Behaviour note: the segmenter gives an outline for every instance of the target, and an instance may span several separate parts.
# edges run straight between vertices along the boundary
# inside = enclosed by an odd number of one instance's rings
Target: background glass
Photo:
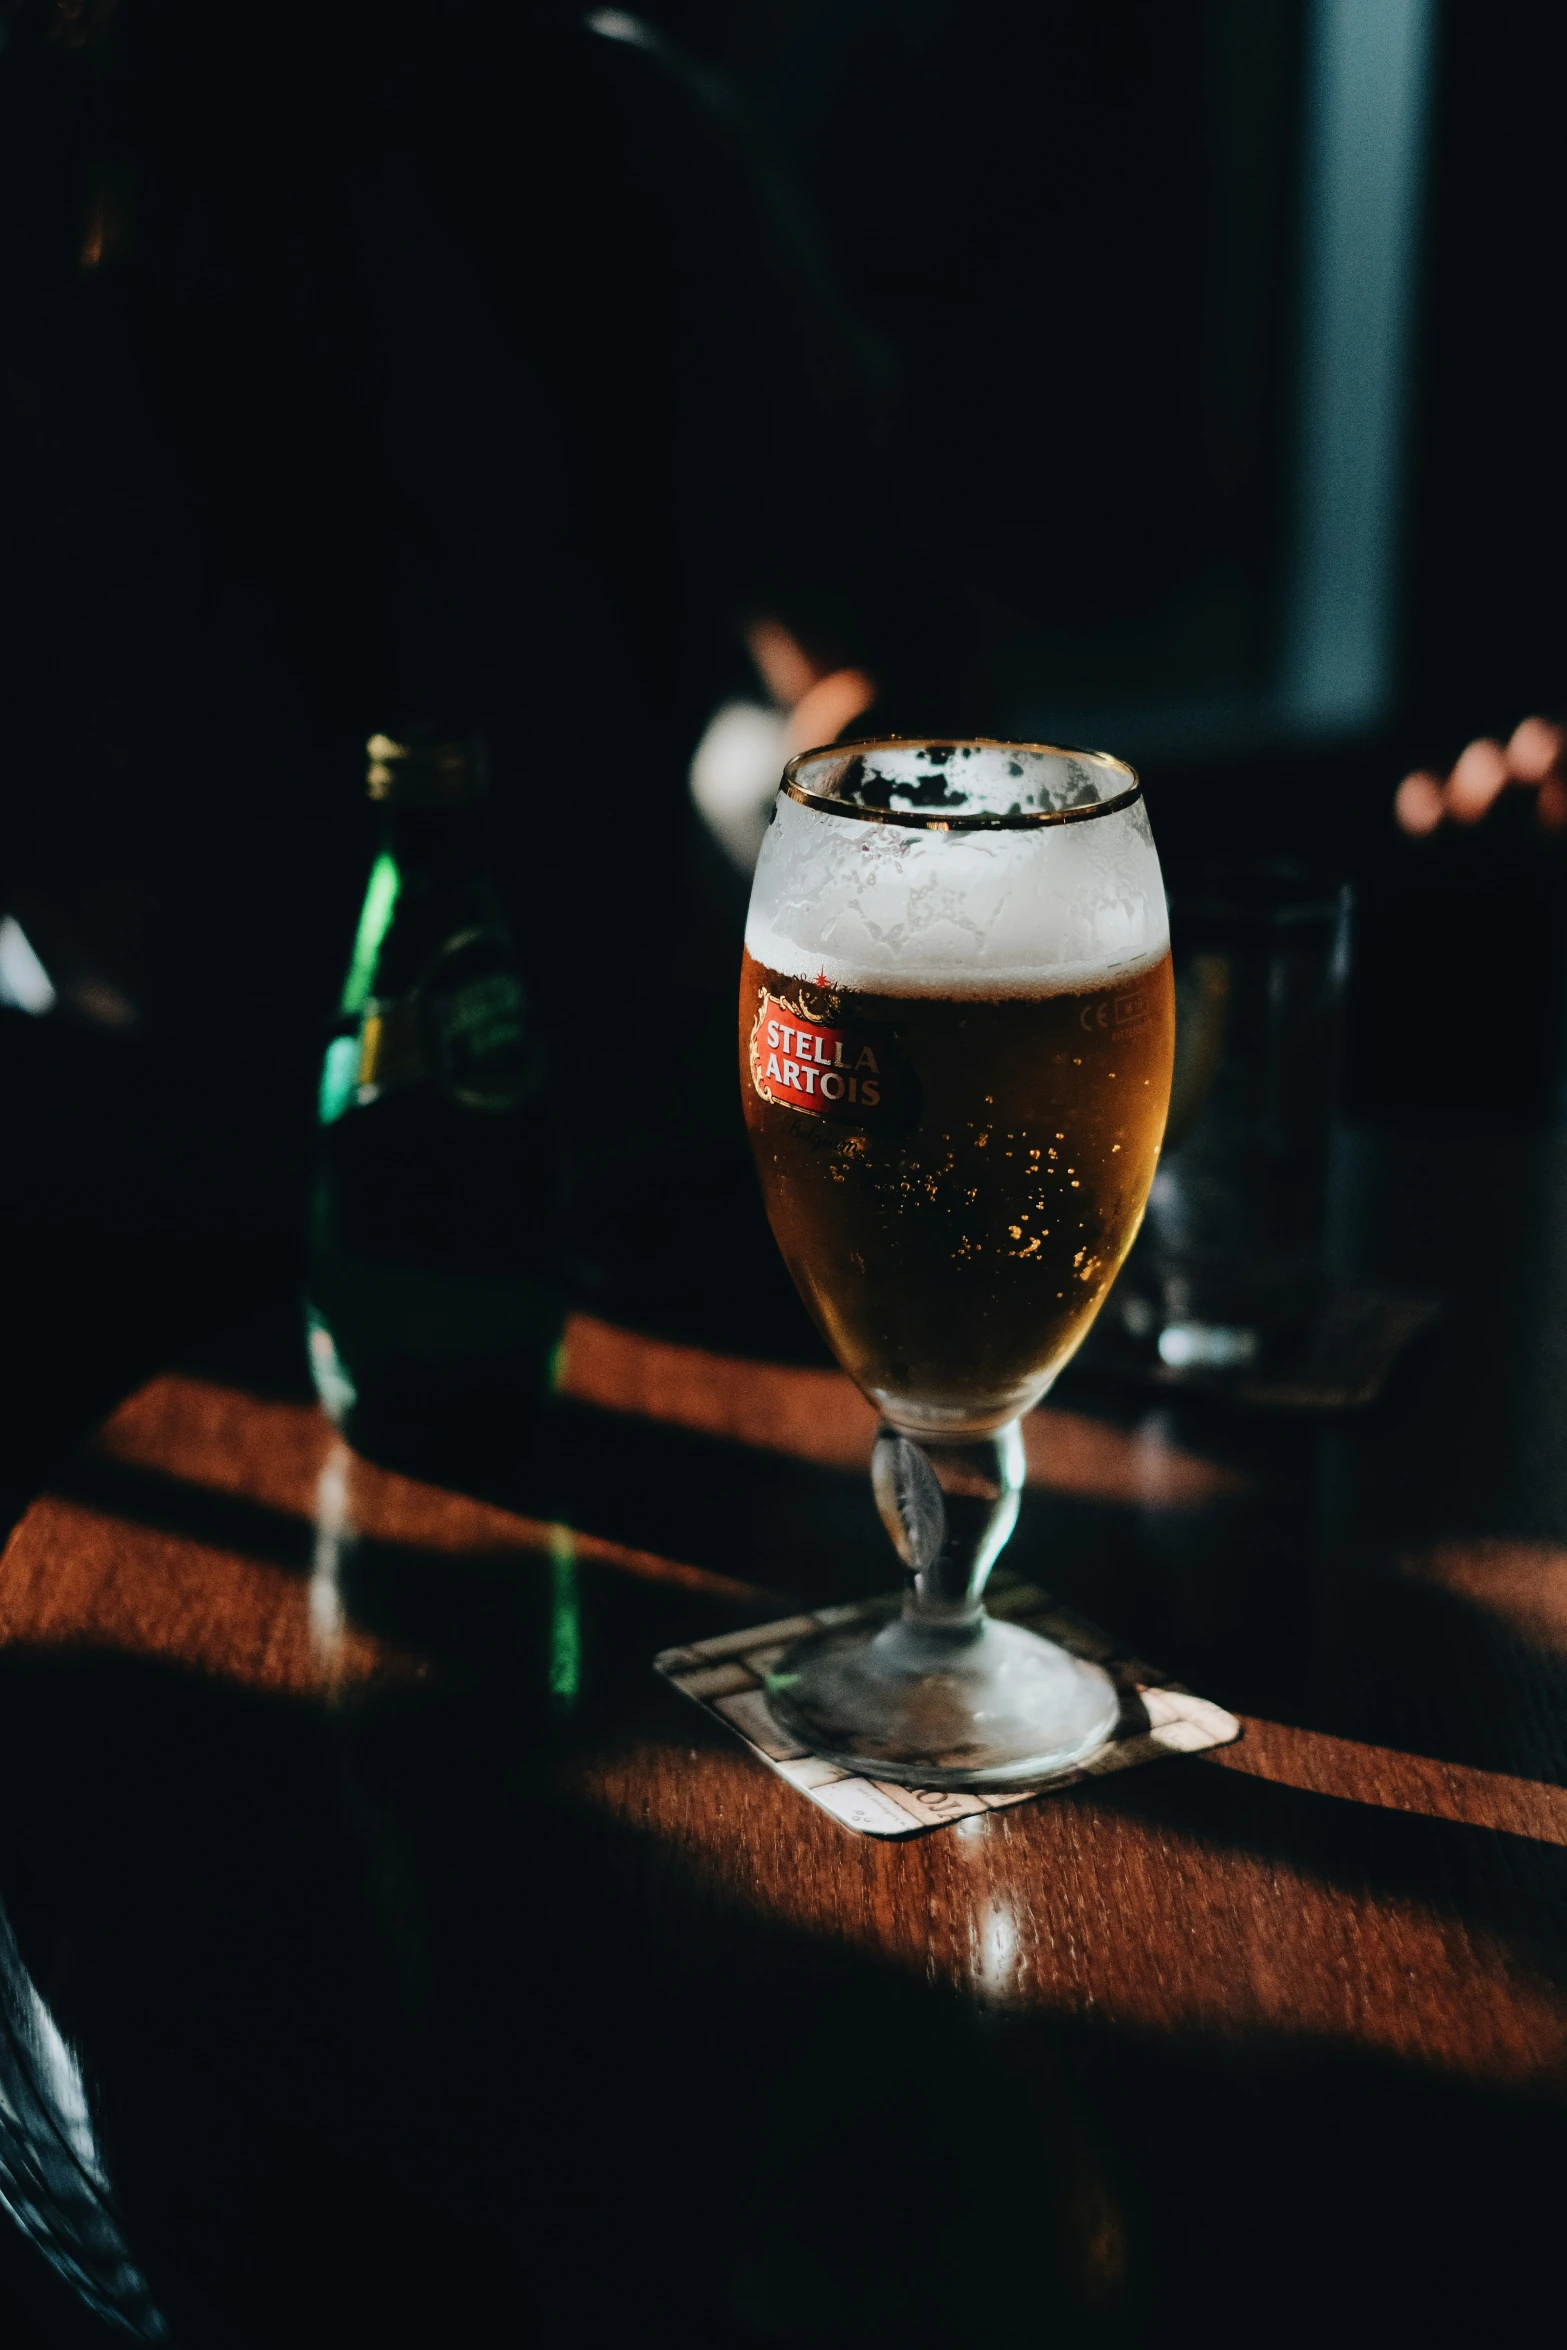
[[[1332,1117],[1336,1104],[1344,989],[1349,961],[1349,892],[1334,876],[1290,864],[1234,861],[1206,866],[1174,885],[1171,904],[1178,1040],[1166,1145],[1150,1194],[1146,1223],[1111,1313],[1123,1332],[1171,1371],[1213,1372],[1246,1367],[1301,1332],[1320,1300]]]

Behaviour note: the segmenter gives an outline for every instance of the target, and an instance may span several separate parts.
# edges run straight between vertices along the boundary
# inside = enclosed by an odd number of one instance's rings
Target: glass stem
[[[916,1440],[884,1424],[878,1431],[872,1458],[872,1481],[879,1512],[906,1570],[904,1622],[955,1633],[972,1633],[984,1619],[982,1596],[986,1581],[1017,1520],[1025,1466],[1020,1424],[1016,1419],[991,1435],[945,1441],[922,1436]]]

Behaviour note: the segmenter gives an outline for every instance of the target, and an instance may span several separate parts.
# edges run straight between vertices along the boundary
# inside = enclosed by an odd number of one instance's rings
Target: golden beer
[[[1169,1096],[1175,1025],[1170,957],[1063,992],[987,995],[861,992],[815,985],[744,955],[740,999],[741,1096],[770,1223],[798,1290],[839,1361],[893,1424],[914,1431],[976,1433],[1000,1427],[1033,1402],[1081,1341],[1136,1235],[1157,1159]]]

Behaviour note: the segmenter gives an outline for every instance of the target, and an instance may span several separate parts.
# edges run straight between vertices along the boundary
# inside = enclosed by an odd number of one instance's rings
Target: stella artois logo
[[[917,1087],[888,1027],[841,1019],[839,998],[828,991],[802,988],[794,1001],[761,989],[749,1050],[752,1083],[761,1098],[780,1107],[854,1126],[905,1123],[917,1112]]]

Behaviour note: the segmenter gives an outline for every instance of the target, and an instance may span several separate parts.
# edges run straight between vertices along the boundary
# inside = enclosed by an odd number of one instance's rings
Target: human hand
[[[1490,738],[1477,738],[1463,751],[1446,780],[1424,769],[1405,776],[1394,797],[1394,814],[1401,829],[1414,836],[1432,833],[1446,817],[1466,826],[1480,822],[1510,784],[1534,790],[1536,819],[1543,830],[1558,831],[1567,828],[1567,727],[1537,716],[1522,720],[1505,746]]]
[[[746,632],[749,651],[776,708],[785,714],[785,742],[788,755],[831,743],[875,700],[876,686],[863,671],[847,667],[830,670],[808,651],[783,623],[769,616],[753,622]]]
[[[749,701],[730,701],[714,713],[693,757],[689,779],[692,798],[706,825],[739,871],[751,874],[767,827],[782,765],[796,753],[835,741],[875,701],[876,685],[865,672],[850,667],[831,669],[810,653],[780,620],[764,616],[748,628],[747,641],[758,675],[770,698],[771,708]]]

